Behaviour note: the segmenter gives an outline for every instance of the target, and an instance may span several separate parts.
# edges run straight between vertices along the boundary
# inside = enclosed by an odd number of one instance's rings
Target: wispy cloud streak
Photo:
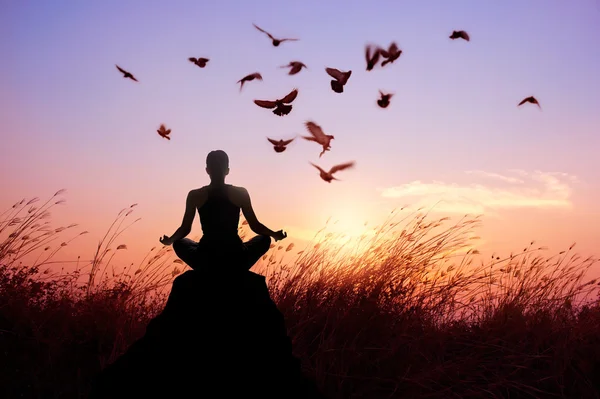
[[[559,208],[571,209],[573,205],[571,201],[572,184],[578,181],[576,177],[565,173],[555,172],[543,172],[539,171],[527,172],[520,170],[510,170],[511,175],[506,175],[482,171],[468,171],[464,173],[490,180],[495,180],[497,184],[486,184],[476,183],[465,185],[435,181],[429,183],[418,180],[401,185],[381,189],[381,195],[385,198],[420,198],[421,202],[435,200],[440,202],[433,209],[439,212],[460,213],[491,213],[504,209],[533,208],[555,209]]]

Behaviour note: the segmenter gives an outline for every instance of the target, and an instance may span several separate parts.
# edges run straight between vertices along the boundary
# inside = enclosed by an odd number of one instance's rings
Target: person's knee
[[[172,245],[174,252],[179,256],[180,252],[181,254],[185,247],[185,245],[183,239],[179,239],[179,240],[173,242]]]
[[[266,253],[270,246],[271,245],[272,239],[270,236],[265,235],[261,235],[261,245]]]

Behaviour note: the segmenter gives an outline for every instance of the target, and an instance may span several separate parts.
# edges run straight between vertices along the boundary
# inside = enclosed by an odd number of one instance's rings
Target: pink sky
[[[143,2],[113,3],[63,2],[59,5],[39,1],[1,6],[3,63],[0,67],[2,133],[0,206],[3,210],[22,198],[47,197],[65,187],[67,203],[53,212],[54,225],[80,223],[81,229],[91,231],[63,256],[91,257],[93,249],[120,209],[139,202],[134,215],[143,218],[121,240],[130,248],[124,258],[138,259],[165,234],[172,234],[182,219],[186,192],[209,182],[203,168],[207,152],[220,147],[229,153],[231,161],[230,183],[248,187],[259,219],[271,229],[285,229],[290,237],[303,238],[322,227],[328,218],[341,219],[338,225],[356,232],[367,219],[374,225],[394,207],[440,204],[432,212],[459,218],[465,213],[483,213],[482,246],[503,253],[520,250],[532,239],[558,253],[576,240],[582,254],[597,254],[600,225],[598,173],[600,141],[600,9],[596,2],[512,1],[500,4],[439,2],[437,6],[383,2],[376,7],[339,1],[286,4],[265,1],[207,6],[196,2]],[[303,133],[305,120],[313,120],[335,137],[331,150],[320,159],[318,145],[296,140],[282,155],[274,152],[265,137],[286,138]],[[366,42],[386,45],[395,40],[404,52],[398,62],[366,73],[363,53]],[[297,86],[300,92],[290,115],[280,118],[253,104],[252,99],[278,99]],[[350,160],[357,161],[356,169],[340,172],[340,182],[323,183],[309,161],[327,167]],[[354,71],[343,95],[331,92],[325,66]],[[277,35],[301,38],[274,48],[266,37],[251,26],[253,22]],[[302,60],[309,68],[292,77],[278,67],[294,60]],[[375,104],[379,89],[396,93],[389,108],[382,111]],[[235,81],[255,71],[263,73],[264,82],[249,82],[240,94]],[[453,29],[465,29],[471,36],[471,42],[449,40]],[[529,94],[538,97],[542,110],[530,104],[517,108],[516,104]],[[155,133],[162,122],[172,129],[172,141],[164,140]],[[115,68],[115,63],[132,72],[141,82],[124,80]],[[192,56],[212,59],[204,70],[186,60]],[[192,236],[201,234],[197,218]]]

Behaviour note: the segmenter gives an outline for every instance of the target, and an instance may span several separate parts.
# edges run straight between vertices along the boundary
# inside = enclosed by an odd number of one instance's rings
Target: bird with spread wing
[[[470,37],[467,32],[464,31],[464,30],[461,30],[457,31],[453,31],[449,38],[453,40],[458,39],[462,39],[466,41],[470,41]]]
[[[387,93],[387,94],[379,90],[380,95],[380,99],[377,100],[377,104],[382,108],[386,108],[388,107],[390,103],[390,99],[392,98],[394,94],[392,93]]]
[[[333,180],[339,180],[332,175],[339,171],[354,167],[355,163],[356,162],[352,161],[346,163],[333,166],[329,171],[325,171],[320,167],[310,162],[309,163],[313,166],[319,170],[320,176],[323,180],[329,183]]]
[[[300,39],[290,38],[278,39],[276,38],[268,32],[261,28],[255,24],[253,24],[254,27],[261,32],[266,34],[272,41],[273,46],[277,47],[278,46],[283,42],[288,41],[297,41]]]
[[[288,94],[282,98],[274,101],[264,100],[254,100],[255,104],[263,108],[272,109],[274,108],[273,112],[275,115],[282,116],[286,115],[290,113],[292,109],[291,103],[295,100],[298,94],[298,89],[294,89]]]
[[[335,68],[326,67],[325,70],[330,76],[334,78],[334,80],[331,80],[331,87],[333,91],[337,93],[341,93],[344,91],[344,87],[348,81],[352,73],[351,69],[350,71],[343,72]]]
[[[403,51],[399,49],[397,44],[395,43],[397,42],[392,42],[388,48],[387,50],[383,49],[380,50],[381,56],[386,59],[381,63],[382,68],[383,67],[388,63],[392,63],[399,58]]]
[[[526,103],[526,102],[531,103],[537,105],[541,110],[541,107],[538,101],[535,97],[531,96],[525,98],[517,105],[520,106]]]
[[[287,140],[283,140],[283,139],[278,140],[272,139],[267,137],[267,139],[270,143],[274,145],[274,148],[275,152],[280,153],[286,150],[286,146],[290,144],[290,143],[294,141],[295,137],[291,139]]]
[[[162,123],[157,131],[160,136],[168,140],[172,139],[170,137],[171,129],[166,129],[165,125],[163,124]]]
[[[382,49],[377,46],[369,45],[367,45],[365,51],[365,56],[367,64],[366,70],[371,71],[377,64],[378,63],[381,56],[381,50]]]
[[[129,72],[123,69],[117,65],[116,64],[116,68],[125,76],[122,77],[127,78],[128,78],[134,81],[138,82],[138,80]]]
[[[302,68],[307,68],[305,64],[299,61],[291,61],[288,65],[284,65],[279,68],[290,68],[289,75],[294,75],[301,71]]]
[[[201,68],[205,68],[209,60],[208,58],[198,57],[200,58],[190,57],[189,56],[188,60],[196,65]]]
[[[240,91],[241,91],[245,82],[249,82],[255,80],[255,79],[261,81],[263,80],[262,76],[260,73],[257,72],[247,75],[241,79],[236,83],[239,83],[240,85]]]
[[[333,138],[334,140],[334,135],[326,135],[320,126],[315,123],[311,121],[305,122],[305,126],[311,135],[312,136],[301,136],[306,140],[315,142],[321,145],[323,149],[319,156],[320,157],[327,151],[329,151],[331,147],[330,143]]]

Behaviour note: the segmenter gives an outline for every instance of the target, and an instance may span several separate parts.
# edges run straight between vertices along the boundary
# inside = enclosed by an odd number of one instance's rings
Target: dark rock
[[[102,371],[96,379],[91,398],[167,397],[172,398],[238,398],[247,397],[289,399],[302,398],[323,398],[317,391],[314,384],[302,374],[299,359],[293,356],[291,341],[288,336],[283,317],[271,299],[263,276],[250,272],[224,276],[195,271],[188,271],[174,280],[171,293],[163,311],[150,322],[143,337],[130,346],[126,353]]]

